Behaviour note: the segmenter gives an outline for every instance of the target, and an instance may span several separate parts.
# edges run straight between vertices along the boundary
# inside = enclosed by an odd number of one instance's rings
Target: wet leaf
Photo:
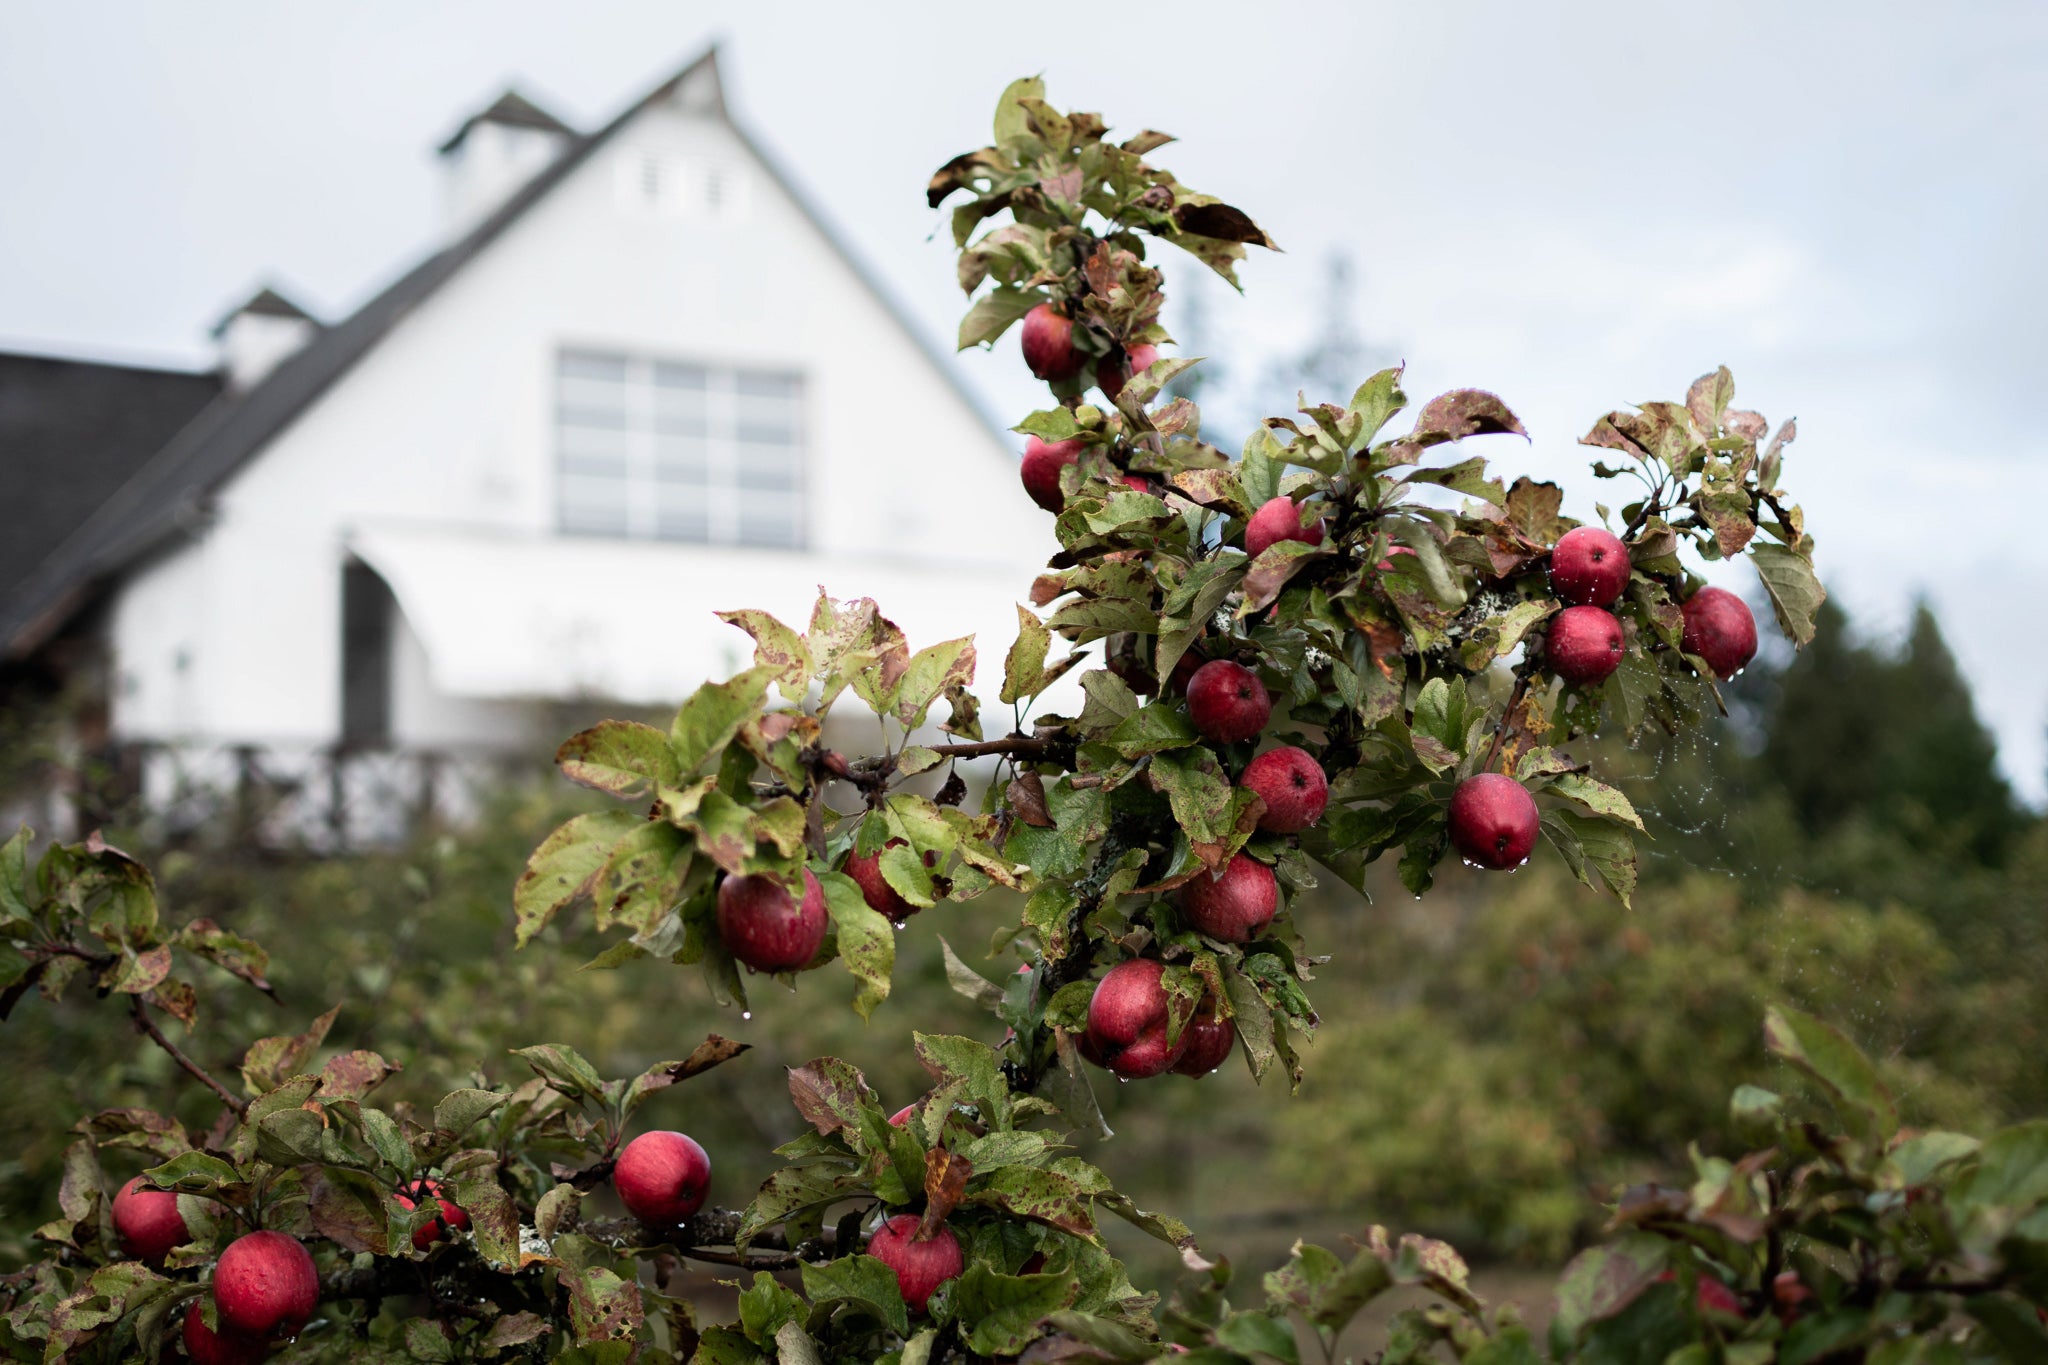
[[[264,1038],[251,1045],[240,1064],[246,1091],[252,1096],[262,1095],[277,1088],[285,1079],[302,1071],[304,1063],[324,1039],[342,1007],[338,1004],[314,1021],[305,1032],[297,1035]]]
[[[1827,595],[1816,576],[1809,556],[1769,542],[1753,542],[1749,551],[1771,602],[1781,630],[1795,645],[1803,646],[1813,639],[1816,628],[1816,616]]]
[[[1790,1007],[1772,1006],[1766,1010],[1764,1028],[1767,1050],[1804,1071],[1830,1094],[1842,1119],[1856,1135],[1871,1143],[1884,1143],[1897,1131],[1898,1121],[1893,1098],[1864,1054],[1835,1027]]]
[[[771,670],[773,678],[785,698],[792,702],[802,702],[808,683],[812,664],[808,648],[802,636],[769,613],[752,608],[714,613],[722,620],[747,632],[756,642],[755,667]]]
[[[666,737],[653,727],[628,721],[606,720],[569,738],[559,748],[554,759],[566,777],[579,784],[622,797],[640,796],[658,786],[677,786],[681,782],[676,757]]]
[[[515,945],[523,948],[561,910],[585,895],[608,859],[613,845],[644,823],[637,815],[621,811],[604,811],[577,816],[555,829],[530,857],[512,892],[516,923]]]

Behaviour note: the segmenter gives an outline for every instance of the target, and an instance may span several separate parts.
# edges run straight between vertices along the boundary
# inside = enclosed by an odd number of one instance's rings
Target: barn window
[[[559,526],[565,533],[734,546],[794,549],[803,547],[803,382],[796,374],[575,350],[559,356],[556,415]]]

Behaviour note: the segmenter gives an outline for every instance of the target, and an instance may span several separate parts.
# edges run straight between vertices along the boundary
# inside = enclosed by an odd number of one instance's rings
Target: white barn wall
[[[985,690],[992,695],[1032,574],[1051,548],[1049,520],[1019,490],[1014,458],[720,119],[686,114],[671,104],[646,110],[389,333],[225,486],[203,546],[144,569],[123,589],[113,631],[116,657],[137,675],[136,702],[115,709],[122,738],[161,738],[173,722],[216,741],[315,746],[335,738],[340,714],[340,576],[350,531],[383,523],[423,523],[551,538],[555,514],[553,413],[555,355],[563,345],[802,370],[806,380],[808,555],[758,550],[686,551],[698,565],[715,553],[716,571],[675,583],[667,615],[685,619],[734,605],[769,605],[800,621],[809,601],[756,603],[749,580],[815,583],[811,557],[835,561],[828,588],[841,597],[872,591],[849,561],[888,562],[898,596],[881,604],[892,614],[980,631]],[[642,216],[618,203],[615,159],[649,150],[675,160],[720,161],[746,173],[747,220],[725,225]],[[431,746],[505,735],[505,705],[434,696],[410,631],[401,629],[399,721],[406,742]],[[164,677],[166,625],[193,616],[191,674],[201,682],[181,693]],[[592,592],[647,592],[646,582],[591,584]],[[705,657],[700,676],[725,669],[726,658]],[[903,437],[913,413],[922,438]]]

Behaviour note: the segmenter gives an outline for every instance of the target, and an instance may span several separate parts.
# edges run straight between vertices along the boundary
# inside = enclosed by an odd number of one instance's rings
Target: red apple
[[[1510,869],[1520,866],[1532,853],[1540,823],[1539,811],[1530,793],[1510,776],[1488,772],[1467,778],[1456,787],[1449,808],[1449,832],[1452,843],[1467,862],[1489,869]]]
[[[890,1117],[888,1121],[891,1126],[902,1127],[908,1124],[918,1105],[914,1103],[905,1106]]]
[[[1723,682],[1732,678],[1754,657],[1758,645],[1755,618],[1740,597],[1722,588],[1703,587],[1682,605],[1683,625],[1681,644],[1683,651],[1703,659]]]
[[[1022,483],[1028,494],[1041,508],[1056,514],[1064,508],[1064,495],[1059,484],[1062,470],[1077,461],[1086,442],[1078,437],[1050,444],[1035,437],[1029,437],[1020,468]]]
[[[1271,868],[1243,853],[1233,855],[1218,878],[1202,872],[1179,888],[1178,899],[1185,920],[1198,932],[1229,943],[1245,943],[1258,936],[1272,920],[1278,908],[1278,882]]]
[[[1150,343],[1138,343],[1121,355],[1113,351],[1098,361],[1095,374],[1098,387],[1113,403],[1131,378],[1142,373],[1159,359],[1158,348]]]
[[[214,1270],[213,1293],[223,1334],[231,1333],[261,1341],[292,1337],[302,1330],[318,1306],[319,1281],[314,1262],[304,1246],[294,1238],[278,1231],[260,1230],[241,1236],[222,1252]]]
[[[412,1237],[414,1248],[423,1250],[442,1238],[446,1229],[467,1230],[470,1225],[469,1216],[453,1201],[443,1194],[439,1181],[423,1180],[410,1190],[398,1194],[395,1199],[401,1207],[412,1211],[419,1200],[430,1198],[438,1202],[439,1218],[416,1229]]]
[[[694,1215],[705,1203],[710,1173],[709,1159],[703,1148],[688,1135],[673,1131],[651,1131],[634,1138],[620,1153],[613,1172],[613,1184],[628,1212],[641,1222],[656,1228],[672,1228]]]
[[[1187,682],[1188,713],[1194,726],[1203,737],[1215,742],[1228,743],[1257,737],[1271,716],[1271,701],[1263,685],[1251,670],[1229,660],[1213,660],[1201,666]]]
[[[187,1308],[182,1331],[182,1338],[186,1354],[192,1365],[255,1365],[266,1357],[267,1347],[264,1342],[247,1338],[228,1330],[216,1332],[205,1325],[200,1305],[196,1301]]]
[[[1312,756],[1297,746],[1282,746],[1257,755],[1245,768],[1239,784],[1258,795],[1266,805],[1257,828],[1270,833],[1294,833],[1313,827],[1323,816],[1328,800],[1328,784],[1324,771]]]
[[[1049,381],[1065,380],[1080,370],[1084,358],[1072,343],[1073,322],[1048,303],[1036,306],[1025,315],[1021,328],[1021,345],[1026,364],[1039,379]]]
[[[1571,606],[1550,619],[1546,640],[1546,661],[1552,671],[1569,683],[1582,686],[1597,684],[1613,674],[1626,655],[1624,634],[1620,621],[1610,612],[1599,606]]]
[[[1394,545],[1389,548],[1389,558],[1381,561],[1376,566],[1379,571],[1384,572],[1392,570],[1394,566],[1393,561],[1393,556],[1413,556],[1417,553],[1412,547],[1401,545]]]
[[[191,1235],[178,1209],[176,1193],[146,1185],[140,1175],[126,1182],[113,1198],[111,1211],[115,1230],[124,1254],[140,1261],[159,1263],[171,1249],[190,1240]]]
[[[1150,491],[1149,485],[1143,477],[1132,473],[1126,473],[1121,476],[1122,483],[1133,492],[1146,493]]]
[[[916,1240],[920,1217],[907,1213],[894,1216],[870,1236],[867,1251],[894,1271],[904,1303],[915,1313],[924,1313],[932,1295],[945,1283],[963,1273],[965,1256],[956,1235],[944,1223],[928,1241]]]
[[[916,913],[919,908],[906,900],[888,883],[879,866],[881,854],[889,848],[906,846],[906,840],[889,839],[883,849],[867,858],[849,850],[842,870],[859,885],[866,903],[873,909],[893,921],[901,923]]]
[[[1550,582],[1556,597],[1569,604],[1605,606],[1618,600],[1627,586],[1631,568],[1628,550],[1621,540],[1602,528],[1582,525],[1566,533],[1551,551]]]
[[[1140,1079],[1163,1074],[1179,1060],[1185,1048],[1185,1038],[1167,1045],[1168,999],[1163,982],[1164,964],[1152,959],[1132,959],[1119,964],[1104,975],[1094,991],[1088,1008],[1085,1055],[1124,1079]]]
[[[1725,1284],[1712,1276],[1703,1274],[1698,1278],[1696,1290],[1696,1307],[1702,1313],[1736,1317],[1744,1315],[1741,1304],[1735,1293]]]
[[[717,919],[722,942],[738,961],[758,971],[775,972],[800,970],[811,962],[823,941],[828,921],[821,887],[807,867],[803,872],[804,895],[800,905],[780,882],[766,875],[727,876],[717,893]]]
[[[1256,558],[1272,545],[1284,541],[1296,541],[1310,545],[1320,545],[1325,537],[1325,523],[1319,515],[1306,526],[1301,524],[1300,505],[1283,494],[1268,501],[1255,511],[1249,520],[1244,534],[1245,550],[1250,557]]]
[[[1218,1014],[1214,997],[1205,996],[1195,1015],[1184,1027],[1181,1040],[1184,1046],[1183,1056],[1171,1069],[1176,1074],[1198,1077],[1214,1072],[1229,1056],[1236,1043],[1236,1031],[1233,1021]]]

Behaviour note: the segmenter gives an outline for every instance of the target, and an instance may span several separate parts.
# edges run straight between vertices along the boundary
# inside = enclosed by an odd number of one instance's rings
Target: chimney
[[[322,326],[310,314],[268,286],[263,288],[247,301],[221,319],[211,330],[219,351],[219,367],[231,392],[245,393],[312,339]]]
[[[514,91],[509,89],[488,108],[464,121],[456,133],[438,148],[444,167],[444,218],[449,239],[468,232],[565,151],[577,136],[573,129]]]

